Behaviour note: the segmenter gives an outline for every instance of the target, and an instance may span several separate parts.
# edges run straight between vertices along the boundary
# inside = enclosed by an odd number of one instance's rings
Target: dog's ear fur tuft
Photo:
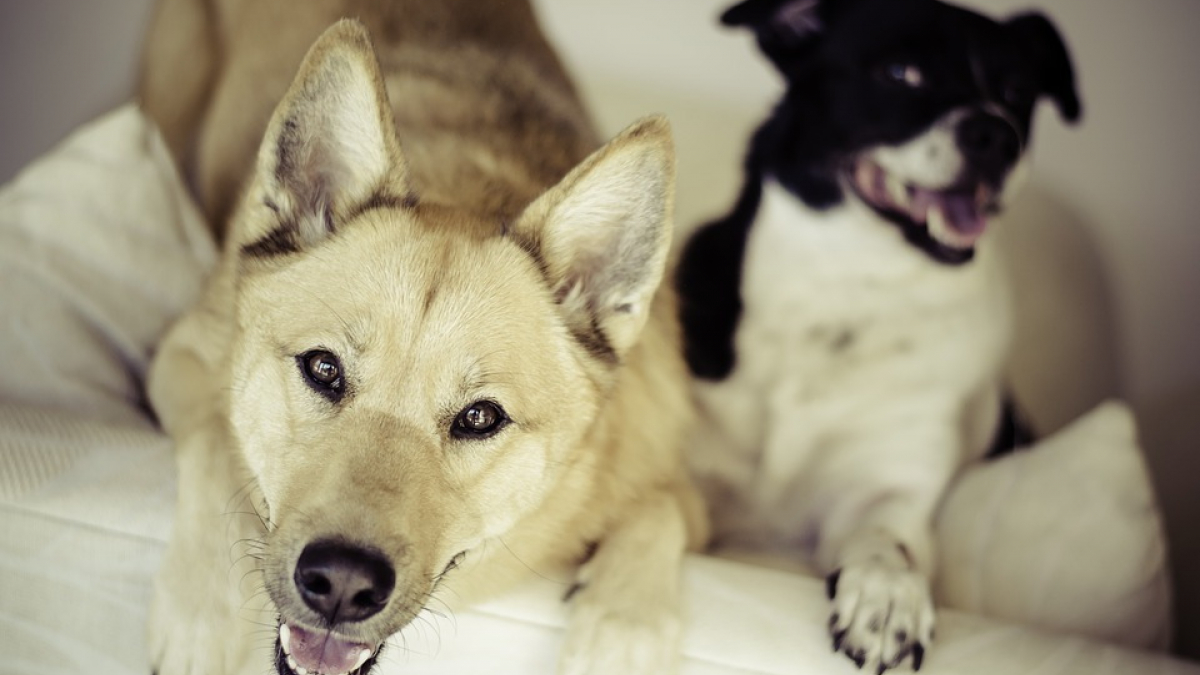
[[[1006,23],[1006,27],[1034,59],[1041,79],[1041,92],[1053,100],[1066,121],[1074,123],[1081,117],[1082,107],[1077,91],[1074,71],[1066,45],[1060,34],[1050,20],[1040,13],[1028,13],[1015,16]]]
[[[309,50],[292,85],[272,116],[258,155],[256,180],[259,190],[249,208],[268,208],[276,214],[274,225],[261,232],[245,232],[245,238],[271,244],[267,248],[301,249],[323,240],[334,230],[336,218],[386,185],[390,191],[405,190],[405,170],[381,71],[366,29],[356,20],[342,20],[327,29]]]
[[[533,202],[517,220],[508,233],[537,258],[571,331],[598,351],[619,358],[637,341],[664,273],[672,234],[675,162],[669,125],[664,117],[649,117],[633,124],[571,171],[565,178]]]
[[[782,70],[791,53],[822,33],[825,27],[821,11],[822,4],[830,0],[745,0],[725,11],[721,16],[721,21],[725,26],[746,27],[754,31],[760,48]]]

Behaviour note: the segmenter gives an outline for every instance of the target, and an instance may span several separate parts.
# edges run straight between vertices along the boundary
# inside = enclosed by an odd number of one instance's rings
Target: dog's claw
[[[836,596],[838,582],[841,572],[841,568],[831,573],[826,577],[826,590],[828,599],[833,600]]]
[[[841,630],[843,631],[838,631],[833,634],[833,652],[836,653],[840,650],[844,640],[847,630]]]
[[[913,671],[920,671],[924,656],[925,648],[921,643],[916,643],[913,647],[912,653],[913,657]]]

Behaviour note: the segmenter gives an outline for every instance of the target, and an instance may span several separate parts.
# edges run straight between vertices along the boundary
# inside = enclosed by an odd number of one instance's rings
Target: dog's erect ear
[[[622,356],[636,341],[647,319],[649,307],[663,275],[671,239],[675,170],[674,150],[668,122],[662,116],[639,120],[577,166],[564,179],[533,202],[518,219],[509,233],[539,261],[570,329],[595,355],[612,360]]]
[[[781,69],[791,53],[822,33],[825,27],[820,10],[823,3],[830,0],[745,0],[723,12],[721,22],[728,26],[744,26],[754,31],[760,48]]]
[[[325,31],[309,50],[291,87],[273,114],[258,154],[257,167],[258,203],[250,208],[266,208],[278,214],[272,230],[245,233],[246,238],[263,247],[263,254],[297,250],[322,240],[332,232],[339,216],[386,188],[391,193],[406,194],[405,170],[379,65],[365,28],[355,20],[342,20]]]
[[[1006,27],[1015,37],[1017,43],[1031,55],[1041,79],[1041,92],[1054,100],[1065,121],[1074,122],[1081,116],[1082,108],[1077,91],[1074,72],[1066,45],[1056,28],[1043,14],[1029,13],[1016,16],[1007,22]]]

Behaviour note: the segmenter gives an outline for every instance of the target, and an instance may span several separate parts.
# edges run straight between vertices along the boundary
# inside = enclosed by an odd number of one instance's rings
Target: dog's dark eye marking
[[[486,400],[481,400],[472,404],[458,413],[451,427],[451,434],[454,438],[476,440],[491,437],[501,430],[510,421],[502,407],[494,401]]]
[[[890,84],[895,84],[912,89],[922,88],[926,82],[925,74],[917,64],[907,61],[891,61],[883,64],[877,68],[877,76],[882,80]]]
[[[340,400],[345,392],[345,383],[342,366],[337,356],[327,350],[312,350],[296,357],[298,365],[308,385],[316,392],[334,402]]]

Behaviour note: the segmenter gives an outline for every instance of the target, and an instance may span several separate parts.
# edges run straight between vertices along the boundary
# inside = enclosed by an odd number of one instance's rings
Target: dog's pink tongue
[[[976,236],[980,235],[986,227],[986,219],[980,210],[974,195],[955,194],[951,195],[941,195],[937,201],[947,222],[954,230],[963,235]]]
[[[983,233],[987,226],[986,218],[982,212],[979,200],[973,196],[962,193],[945,193],[929,190],[917,189],[911,200],[911,216],[914,221],[926,223],[932,236],[945,245],[963,249],[972,247]]]
[[[327,632],[318,633],[290,625],[289,653],[297,665],[307,670],[309,674],[339,675],[356,669],[373,653],[370,645],[337,639]]]

